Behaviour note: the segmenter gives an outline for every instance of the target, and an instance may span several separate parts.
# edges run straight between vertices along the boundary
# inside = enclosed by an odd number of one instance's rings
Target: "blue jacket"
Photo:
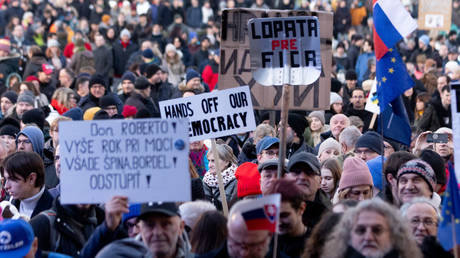
[[[372,51],[372,53],[364,53],[360,54],[357,60],[355,68],[358,78],[358,82],[360,83],[366,79],[368,78],[364,78],[364,77],[368,69],[368,63],[369,59],[374,58],[375,60],[375,55]]]

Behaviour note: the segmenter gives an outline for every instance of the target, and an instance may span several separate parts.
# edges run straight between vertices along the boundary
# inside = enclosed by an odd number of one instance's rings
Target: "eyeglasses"
[[[19,145],[22,144],[31,144],[31,141],[28,139],[24,140],[17,140],[17,144]]]
[[[269,156],[277,156],[279,155],[279,151],[269,150],[264,150],[263,153]]]
[[[431,227],[435,225],[437,225],[437,221],[436,223],[433,219],[427,218],[423,219],[423,220],[417,217],[410,219],[410,221],[411,225],[415,227],[419,226],[422,222],[425,227]]]
[[[354,233],[360,236],[364,235],[367,231],[369,228],[374,236],[379,236],[385,232],[386,230],[383,226],[379,225],[369,226],[359,225],[355,228]]]

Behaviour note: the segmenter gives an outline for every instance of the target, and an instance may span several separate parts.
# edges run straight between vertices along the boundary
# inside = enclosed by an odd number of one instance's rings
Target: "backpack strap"
[[[50,241],[50,248],[49,252],[55,252],[59,246],[60,245],[61,235],[56,229],[55,226],[56,216],[56,212],[53,210],[48,210],[41,213],[47,218],[49,223]]]

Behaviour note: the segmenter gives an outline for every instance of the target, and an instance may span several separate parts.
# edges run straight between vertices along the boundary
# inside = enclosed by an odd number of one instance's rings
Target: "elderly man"
[[[260,185],[262,194],[266,194],[267,191],[271,188],[272,184],[276,181],[277,177],[277,173],[279,161],[277,157],[273,159],[269,159],[259,164],[258,169],[260,173]]]
[[[278,138],[274,137],[266,136],[259,141],[256,146],[257,158],[257,163],[260,164],[264,162],[269,159],[278,158],[279,152],[279,144],[280,142]]]
[[[346,128],[340,133],[339,140],[340,145],[341,144],[342,148],[342,152],[344,156],[344,159],[349,156],[354,154],[353,153],[355,148],[355,146],[358,140],[361,136],[362,134],[359,129],[355,126],[350,126]]]
[[[438,195],[434,192],[436,185],[436,177],[434,172],[430,165],[426,162],[420,159],[413,159],[403,164],[399,169],[397,175],[397,196],[401,205],[405,203],[409,202],[414,198],[419,197],[423,197],[431,199],[436,202],[436,206],[440,206],[440,199]]]
[[[359,138],[355,145],[355,149],[354,151],[356,155],[365,161],[368,161],[373,159],[377,157],[382,154],[382,148],[381,150],[382,142],[380,136],[380,135],[375,132],[369,131],[371,132],[367,132],[360,137]]]
[[[398,257],[403,258],[422,257],[419,249],[415,241],[411,236],[403,220],[394,208],[380,199],[361,201],[357,207],[347,210],[338,224],[325,244],[326,247],[320,257],[333,257],[337,258],[342,257]]]
[[[428,199],[424,198],[415,198],[409,202],[404,204],[401,209],[402,216],[406,218],[408,222],[414,238],[419,245],[422,245],[424,239],[428,236],[437,237],[438,222],[440,217],[439,209]]]
[[[337,114],[333,116],[332,116],[330,120],[330,131],[325,132],[321,134],[321,136],[324,140],[330,137],[334,137],[333,138],[338,141],[340,133],[346,128],[350,126],[350,121],[348,117],[343,114]],[[319,145],[316,147],[319,148]]]

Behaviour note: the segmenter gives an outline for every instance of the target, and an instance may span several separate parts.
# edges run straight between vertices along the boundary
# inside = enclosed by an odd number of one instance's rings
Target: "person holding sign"
[[[217,170],[220,170],[222,174],[226,197],[227,201],[231,200],[236,196],[237,192],[237,181],[235,177],[235,171],[237,167],[237,159],[233,154],[232,150],[228,145],[224,144],[216,144],[216,150],[211,149],[207,154],[209,170],[208,170],[203,179],[203,185],[206,199],[212,203],[220,210],[222,210],[222,206],[219,189],[217,175]],[[219,159],[219,167],[216,166],[216,162],[214,156],[213,151],[217,151]]]

